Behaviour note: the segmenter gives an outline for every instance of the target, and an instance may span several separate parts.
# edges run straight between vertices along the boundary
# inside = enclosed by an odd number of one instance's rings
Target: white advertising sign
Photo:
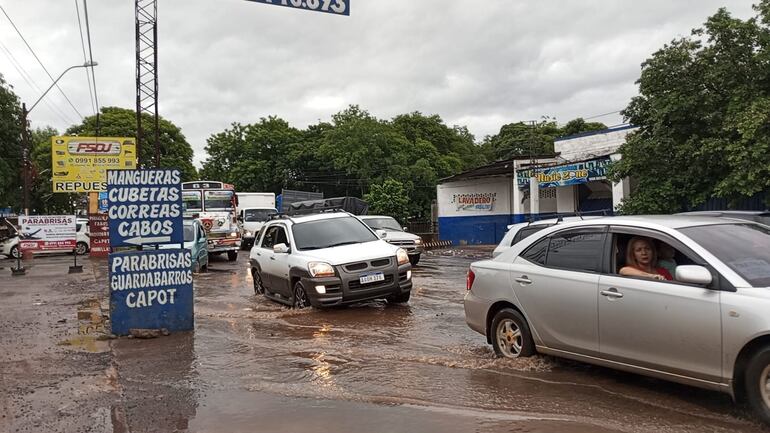
[[[51,216],[19,216],[19,224],[21,229],[20,234],[20,250],[25,251],[61,250],[72,249],[76,248],[76,217],[73,215],[55,215]]]

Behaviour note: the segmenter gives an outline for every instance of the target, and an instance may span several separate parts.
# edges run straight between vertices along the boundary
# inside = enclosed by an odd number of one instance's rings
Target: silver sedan
[[[722,218],[687,216],[639,216],[603,218],[555,225],[530,236],[492,260],[472,263],[468,273],[465,313],[468,326],[485,336],[498,355],[508,357],[529,356],[536,352],[587,362],[746,397],[763,421],[770,422],[770,227],[756,223]]]

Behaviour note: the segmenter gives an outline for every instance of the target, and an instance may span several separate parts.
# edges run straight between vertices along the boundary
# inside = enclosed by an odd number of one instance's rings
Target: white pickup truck
[[[273,215],[277,214],[275,203],[275,193],[247,192],[237,192],[238,202],[238,218],[241,229],[241,250],[250,250],[254,243],[255,238],[266,221]]]

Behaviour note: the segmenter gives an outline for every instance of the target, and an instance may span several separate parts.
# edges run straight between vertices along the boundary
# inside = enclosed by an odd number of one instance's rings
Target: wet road
[[[317,432],[435,432],[661,432],[766,432],[745,410],[735,406],[728,396],[578,363],[539,356],[521,360],[496,359],[483,337],[465,326],[462,304],[465,271],[473,259],[462,256],[426,256],[415,270],[413,294],[409,305],[389,305],[382,301],[329,310],[291,310],[253,293],[244,253],[235,264],[215,258],[208,273],[196,275],[196,331],[152,340],[123,339],[60,346],[39,356],[43,359],[60,356],[63,369],[71,355],[90,372],[82,384],[70,384],[86,409],[89,431],[292,432],[312,429]],[[0,376],[0,392],[21,393],[19,398],[0,399],[0,431],[34,431],[33,415],[19,409],[43,406],[40,401],[59,404],[55,393],[35,396],[34,385],[15,375],[25,370],[13,356],[0,357],[0,367],[12,367]],[[88,264],[92,276],[80,277],[85,299],[103,293],[104,265]],[[0,280],[0,301],[16,302],[22,294],[8,295],[7,282]],[[72,337],[64,329],[61,335],[24,349],[34,353],[53,341]],[[24,339],[0,337],[3,350],[11,350]],[[47,380],[74,381],[69,369]],[[65,313],[66,305],[52,312],[50,322]],[[16,322],[0,319],[3,330]],[[43,360],[26,369],[45,368]],[[77,295],[64,290],[72,304]],[[27,293],[26,303],[33,301],[33,293]],[[78,425],[76,412],[70,424]],[[41,290],[49,279],[40,279]],[[12,336],[25,331],[11,329]]]

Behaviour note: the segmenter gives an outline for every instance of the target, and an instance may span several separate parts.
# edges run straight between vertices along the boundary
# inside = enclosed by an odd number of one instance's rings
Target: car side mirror
[[[242,215],[238,215],[240,216],[237,216],[237,221],[243,223],[244,219]]]
[[[408,231],[408,229],[405,225],[403,228],[402,226],[403,231],[406,231],[404,232]]]
[[[289,248],[286,244],[282,243],[280,243],[273,246],[273,252],[277,254],[285,254],[289,252]]]
[[[675,281],[700,285],[709,285],[712,281],[712,276],[709,270],[705,267],[697,265],[682,265],[675,268]]]
[[[383,239],[387,237],[387,232],[384,230],[376,230],[376,233],[379,238]]]

